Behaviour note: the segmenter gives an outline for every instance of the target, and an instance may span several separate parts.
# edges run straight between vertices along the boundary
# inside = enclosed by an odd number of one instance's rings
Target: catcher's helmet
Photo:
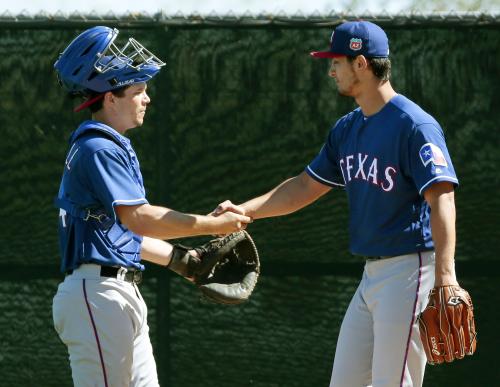
[[[85,31],[75,38],[62,53],[54,65],[61,86],[72,94],[87,95],[91,92],[102,93],[128,85],[148,81],[157,74],[164,63],[133,38],[129,38],[128,42],[121,49],[116,46],[114,42],[119,32],[118,30],[103,26],[96,26]]]

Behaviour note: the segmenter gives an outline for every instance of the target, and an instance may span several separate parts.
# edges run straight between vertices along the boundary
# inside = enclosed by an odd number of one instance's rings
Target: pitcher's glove
[[[174,250],[168,268],[181,275],[193,281],[198,287],[205,298],[216,303],[229,304],[238,304],[247,300],[251,294],[257,282],[260,271],[260,262],[257,249],[250,235],[245,231],[239,231],[222,238],[215,239],[193,249],[180,245],[174,245]],[[189,255],[188,250],[195,250],[201,258]]]
[[[475,351],[477,343],[472,301],[467,291],[457,286],[442,286],[434,288],[430,291],[428,305],[418,318],[421,339],[426,353],[428,363],[432,365],[444,363],[444,361],[451,362],[456,359],[461,359],[466,355],[472,355]]]

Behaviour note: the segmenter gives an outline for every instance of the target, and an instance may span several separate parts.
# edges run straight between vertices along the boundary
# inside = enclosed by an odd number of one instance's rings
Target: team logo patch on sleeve
[[[427,166],[431,161],[434,165],[439,166],[447,167],[447,162],[445,157],[443,153],[439,147],[431,143],[425,143],[421,148],[419,152],[420,158],[424,166]]]

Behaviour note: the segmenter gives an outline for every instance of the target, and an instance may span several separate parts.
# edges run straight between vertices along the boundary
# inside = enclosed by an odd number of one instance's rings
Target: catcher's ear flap
[[[238,283],[225,284],[217,283],[212,283],[201,285],[199,287],[205,297],[210,300],[219,303],[236,305],[242,303],[248,299],[253,291],[257,282],[259,274],[258,272],[252,271],[245,275],[245,277]]]

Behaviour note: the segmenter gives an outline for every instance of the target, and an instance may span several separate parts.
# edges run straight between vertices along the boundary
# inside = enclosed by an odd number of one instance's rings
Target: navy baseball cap
[[[319,51],[311,52],[311,56],[322,58],[331,58],[345,56],[352,56],[363,55],[368,58],[381,57],[389,57],[389,47],[387,35],[378,25],[367,21],[353,21],[344,23],[338,26],[332,33],[330,41],[330,49],[327,51]]]

